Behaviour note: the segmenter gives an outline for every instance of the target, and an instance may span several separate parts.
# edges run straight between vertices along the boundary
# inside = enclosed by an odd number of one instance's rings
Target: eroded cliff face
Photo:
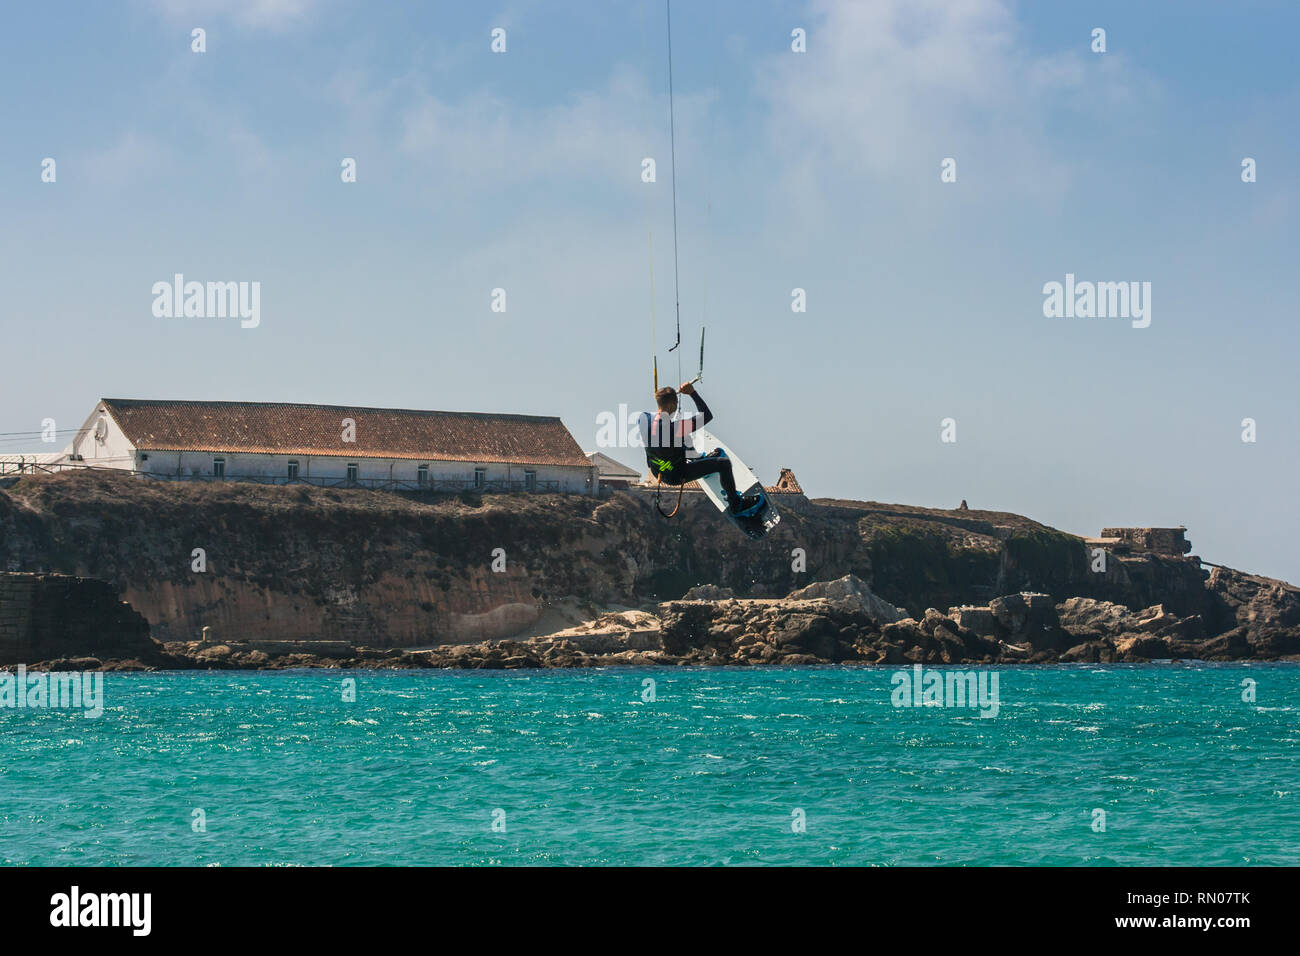
[[[0,491],[0,569],[59,571],[104,579],[149,620],[158,641],[195,639],[204,625],[222,639],[342,639],[381,648],[491,639],[546,628],[549,608],[620,605],[678,596],[693,584],[713,579],[755,593],[783,594],[798,581],[790,557],[794,529],[808,552],[808,566],[860,571],[860,545],[852,524],[788,516],[786,538],[753,547],[705,503],[688,501],[674,523],[659,518],[646,497],[628,494],[604,500],[561,495],[452,496],[435,500],[362,490],[149,481],[121,475],[83,473],[23,479]],[[207,570],[195,571],[195,549],[202,549]]]
[[[1110,555],[1105,573],[1094,571],[1084,541],[1015,515],[975,511],[956,512],[859,502],[825,502],[784,509],[782,524],[762,543],[746,540],[700,497],[688,495],[677,518],[666,522],[641,493],[618,493],[607,499],[554,495],[418,498],[374,491],[216,483],[165,483],[100,472],[19,479],[0,489],[0,570],[60,572],[103,579],[148,620],[158,641],[196,640],[205,624],[217,640],[341,640],[377,648],[420,646],[542,633],[572,622],[558,617],[673,600],[697,584],[715,584],[747,597],[780,597],[805,584],[854,574],[877,594],[920,619],[927,608],[986,603],[996,596],[1023,591],[1112,601],[1136,609],[1162,604],[1176,615],[1202,615],[1210,635],[1236,626],[1260,588],[1225,570],[1213,588],[1193,558],[1154,555]],[[206,571],[195,571],[195,548],[204,550]]]

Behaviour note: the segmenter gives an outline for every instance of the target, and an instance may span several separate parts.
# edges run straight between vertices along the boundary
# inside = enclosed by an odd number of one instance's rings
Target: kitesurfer
[[[658,412],[643,412],[639,417],[639,427],[651,473],[665,484],[678,486],[716,474],[726,495],[732,514],[741,514],[761,503],[758,496],[741,496],[736,490],[731,461],[718,451],[706,457],[687,457],[687,449],[691,447],[691,435],[697,429],[709,423],[714,417],[706,403],[689,381],[676,390],[670,387],[659,388],[655,394]],[[678,392],[693,398],[697,411],[694,415],[678,416]]]

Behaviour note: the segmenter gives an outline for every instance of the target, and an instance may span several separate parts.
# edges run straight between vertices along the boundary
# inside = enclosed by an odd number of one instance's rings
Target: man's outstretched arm
[[[693,399],[697,407],[699,413],[696,417],[700,418],[698,426],[706,425],[714,418],[713,414],[706,403],[695,389],[692,383],[685,383],[677,390],[683,394],[690,395]]]

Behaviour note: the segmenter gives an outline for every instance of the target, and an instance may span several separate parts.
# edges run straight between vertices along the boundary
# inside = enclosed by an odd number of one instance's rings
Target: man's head
[[[678,405],[678,400],[676,390],[671,387],[664,387],[657,390],[655,394],[656,402],[659,410],[669,413],[676,412]]]

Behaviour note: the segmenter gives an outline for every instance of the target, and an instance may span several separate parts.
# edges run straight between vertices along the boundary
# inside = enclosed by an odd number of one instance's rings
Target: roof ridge
[[[444,415],[524,421],[537,421],[556,422],[561,421],[561,417],[552,415],[534,415],[519,413],[452,411],[444,410],[393,408],[353,405],[343,405],[297,402],[268,402],[184,399],[129,399],[101,397],[100,402],[107,405],[132,406],[156,406],[175,405],[275,408],[297,408],[326,409],[342,411],[395,413],[419,415]]]
[[[452,412],[296,403],[220,402],[102,398],[100,405],[119,427],[127,441],[140,451],[310,455],[406,460],[495,462],[593,467],[560,417],[484,412]],[[351,417],[358,424],[355,435],[337,432],[339,420]]]

